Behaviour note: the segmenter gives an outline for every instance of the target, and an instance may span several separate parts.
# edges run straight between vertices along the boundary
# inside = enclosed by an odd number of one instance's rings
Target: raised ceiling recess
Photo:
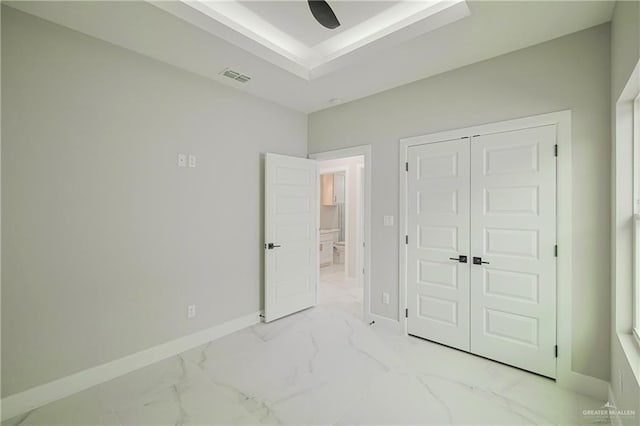
[[[152,2],[158,7],[192,24],[272,63],[304,79],[311,80],[351,63],[366,55],[370,55],[426,33],[468,16],[470,12],[465,0],[401,1],[333,1],[328,3],[342,25],[334,29],[325,28],[315,20],[306,1],[200,1],[186,0],[177,2]]]

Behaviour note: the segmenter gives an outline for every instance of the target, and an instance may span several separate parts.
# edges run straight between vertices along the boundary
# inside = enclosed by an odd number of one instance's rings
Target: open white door
[[[267,153],[265,162],[265,322],[271,321],[315,305],[317,300],[318,260],[318,190],[316,161],[312,160]]]

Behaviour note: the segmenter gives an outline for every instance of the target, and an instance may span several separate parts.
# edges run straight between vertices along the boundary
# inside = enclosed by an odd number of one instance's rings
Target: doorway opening
[[[369,319],[368,263],[367,246],[369,221],[368,208],[367,159],[367,150],[356,151],[350,149],[310,155],[318,161],[319,187],[319,271],[318,304],[323,305],[330,305],[365,321]]]

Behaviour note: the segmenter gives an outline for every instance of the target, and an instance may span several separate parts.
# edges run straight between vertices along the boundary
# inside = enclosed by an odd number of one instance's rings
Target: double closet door
[[[556,377],[555,347],[556,340],[556,126],[552,125],[464,138],[408,147],[407,196],[407,321],[408,333],[550,377]]]

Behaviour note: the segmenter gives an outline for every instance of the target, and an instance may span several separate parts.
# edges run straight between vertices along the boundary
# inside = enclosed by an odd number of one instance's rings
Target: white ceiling
[[[383,8],[375,2],[347,1],[331,1],[337,13],[345,7],[347,22],[334,30],[328,30],[315,21],[305,0],[289,1],[265,1],[247,4],[237,1],[180,0],[176,1],[151,1],[155,6],[242,49],[307,80],[315,79],[354,62],[354,58],[365,52],[373,53],[398,45],[405,41],[443,26],[469,15],[469,10],[464,0],[438,0],[398,1]],[[269,12],[264,18],[254,11],[256,5]]]
[[[333,1],[329,3],[341,24],[337,29],[331,30],[317,24],[310,12],[306,1],[246,1],[242,0],[238,2],[275,26],[282,29],[291,36],[297,39],[306,45],[312,47],[334,36],[367,20],[399,3],[399,1]]]
[[[339,98],[346,102],[555,38],[609,21],[614,7],[614,1],[472,1],[466,1],[471,14],[466,18],[439,16],[455,22],[446,24],[417,22],[335,59],[314,75],[305,67],[251,39],[201,13],[190,14],[188,19],[169,13],[165,9],[195,10],[181,2],[108,2],[96,1],[74,2],[2,2],[10,6],[195,73],[299,111],[310,112],[329,107],[331,98]],[[320,26],[293,2],[241,2],[243,6],[306,46],[324,42],[335,33],[325,34]],[[332,0],[331,5],[347,31],[350,25],[356,25],[383,13],[396,3],[348,2]],[[252,77],[248,83],[241,83],[219,75],[227,67]],[[438,15],[454,14],[446,9]]]

